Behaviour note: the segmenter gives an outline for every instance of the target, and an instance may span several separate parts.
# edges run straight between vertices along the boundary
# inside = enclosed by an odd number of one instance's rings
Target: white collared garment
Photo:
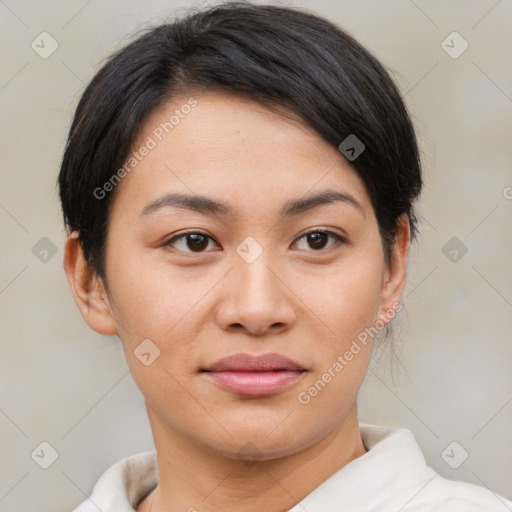
[[[463,482],[445,479],[427,465],[421,450],[410,429],[386,427],[360,423],[361,436],[368,451],[333,474],[288,512],[508,512],[512,512],[512,502],[486,488]],[[90,498],[81,503],[73,512],[133,512],[142,499],[156,486],[158,479],[156,451],[136,454],[122,459],[105,471],[96,483]]]

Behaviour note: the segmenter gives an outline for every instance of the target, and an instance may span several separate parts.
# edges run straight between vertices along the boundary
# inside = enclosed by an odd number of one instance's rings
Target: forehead
[[[217,91],[192,91],[156,108],[146,120],[133,146],[127,161],[134,164],[118,186],[115,194],[126,204],[139,205],[153,201],[167,191],[227,198],[238,203],[238,208],[251,205],[268,209],[290,197],[307,196],[308,191],[316,192],[330,188],[356,197],[363,207],[368,200],[363,182],[353,168],[337,149],[325,141],[314,131],[292,114],[284,116],[270,110],[246,97]]]
[[[263,157],[267,148],[279,148],[279,153],[272,155],[276,160],[282,156],[289,159],[292,154],[297,158],[314,156],[318,161],[332,160],[332,147],[310,128],[293,112],[281,106],[273,107],[279,109],[279,114],[244,95],[230,93],[223,91],[190,91],[189,94],[176,97],[170,102],[162,104],[146,119],[136,146],[149,137],[155,140],[159,154],[170,153],[175,156],[207,159],[216,156],[232,161],[239,158],[245,158],[247,166],[247,157],[258,155]]]

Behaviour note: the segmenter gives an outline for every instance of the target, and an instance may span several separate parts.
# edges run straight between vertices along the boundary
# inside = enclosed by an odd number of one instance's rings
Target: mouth
[[[202,374],[212,382],[233,393],[238,395],[255,397],[262,396],[270,396],[283,391],[298,381],[307,371],[303,366],[292,360],[278,354],[267,354],[259,356],[253,356],[246,354],[237,354],[222,359],[211,365],[201,370]]]

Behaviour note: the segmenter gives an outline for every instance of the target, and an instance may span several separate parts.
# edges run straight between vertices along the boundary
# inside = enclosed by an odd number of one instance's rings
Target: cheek
[[[110,273],[111,289],[115,299],[116,316],[124,333],[123,338],[129,339],[131,343],[135,342],[140,338],[148,338],[158,340],[168,337],[182,318],[191,313],[204,291],[206,284],[204,279],[198,278],[191,280],[186,277],[186,272],[167,266],[153,266],[142,258],[132,258],[123,259]]]
[[[111,272],[112,292],[116,299],[115,307],[123,348],[133,379],[144,396],[153,406],[161,401],[163,409],[170,403],[185,407],[190,399],[183,392],[183,385],[189,377],[195,344],[192,340],[197,339],[202,324],[193,320],[201,312],[201,303],[197,302],[204,293],[198,280],[191,286],[178,278],[176,269],[173,274],[169,268],[154,268],[139,260],[135,261],[127,258]],[[173,418],[169,417],[169,423],[173,423]]]
[[[314,370],[303,383],[296,395],[296,403],[306,418],[323,418],[321,428],[326,433],[342,421],[354,403],[368,367],[372,349],[372,327],[375,322],[379,304],[381,284],[382,269],[376,260],[363,263],[360,259],[357,265],[347,266],[345,270],[340,268],[327,279],[316,281],[316,285],[305,287],[303,293],[309,290],[309,299],[323,326],[322,334],[315,342],[315,365]],[[317,293],[310,293],[314,287]]]
[[[342,260],[327,272],[325,268],[302,274],[296,277],[294,291],[314,313],[320,325],[324,326],[327,333],[338,343],[351,340],[360,332],[374,323],[378,309],[380,300],[383,266],[376,257],[357,258]]]
[[[207,328],[209,305],[207,291],[212,290],[224,272],[217,273],[206,270],[199,272],[189,267],[176,267],[161,263],[152,265],[142,257],[132,255],[118,260],[119,264],[110,268],[109,281],[115,301],[113,305],[126,359],[135,382],[147,398],[156,397],[163,393],[170,402],[184,402],[183,390],[179,384],[192,376],[196,370],[198,356],[205,347],[197,347],[197,340],[205,338],[203,331],[211,329],[211,323]]]

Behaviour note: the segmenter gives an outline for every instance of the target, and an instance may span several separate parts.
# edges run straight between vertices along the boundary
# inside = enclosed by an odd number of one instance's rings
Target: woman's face
[[[197,104],[184,97],[160,107],[147,121],[133,149],[138,152],[137,161],[117,186],[110,216],[107,243],[106,276],[112,331],[119,333],[132,374],[144,396],[154,431],[168,432],[229,458],[239,458],[249,446],[264,460],[298,452],[334,432],[355,409],[355,400],[369,361],[375,324],[380,328],[393,317],[402,289],[403,268],[396,271],[386,265],[376,218],[363,182],[337,149],[327,144],[312,130],[269,111],[249,100],[216,91],[192,95]],[[280,355],[296,363],[296,367],[274,357],[250,360],[239,357],[215,368],[217,362],[229,356],[264,356]]]

